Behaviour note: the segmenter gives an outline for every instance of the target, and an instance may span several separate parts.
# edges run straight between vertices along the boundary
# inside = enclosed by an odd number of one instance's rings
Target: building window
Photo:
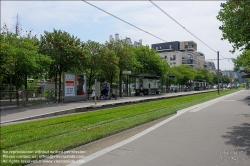
[[[176,55],[174,55],[170,57],[170,60],[176,60]]]
[[[158,50],[158,47],[156,47],[156,50]]]
[[[167,56],[165,56],[165,59],[167,59]]]
[[[188,59],[193,59],[193,55],[189,54],[187,56]]]

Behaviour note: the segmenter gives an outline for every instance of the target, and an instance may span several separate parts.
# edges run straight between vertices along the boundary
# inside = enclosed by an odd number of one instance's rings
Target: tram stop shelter
[[[242,74],[242,78],[250,78],[250,71],[249,71],[242,67],[240,67],[240,71]],[[249,89],[249,84],[247,81],[246,89]]]
[[[202,79],[198,79],[193,81],[194,89],[195,90],[199,90],[197,91],[201,90],[205,90],[206,88],[206,80]]]
[[[135,80],[135,95],[137,96],[141,95],[141,92],[144,95],[153,94],[157,94],[161,93],[161,90],[158,85],[161,77],[147,74],[141,74],[135,75],[131,74],[133,75],[129,75],[129,78],[134,78]]]

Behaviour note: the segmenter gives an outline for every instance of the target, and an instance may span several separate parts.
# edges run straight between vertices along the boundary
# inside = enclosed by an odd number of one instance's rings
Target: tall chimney
[[[119,39],[119,34],[117,32],[115,35],[115,41],[118,41]]]

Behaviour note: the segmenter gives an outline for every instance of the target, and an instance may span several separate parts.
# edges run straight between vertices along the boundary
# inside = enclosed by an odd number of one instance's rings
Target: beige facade
[[[197,56],[197,64],[198,68],[204,68],[205,66],[205,55],[204,54],[200,52],[196,52]]]
[[[216,69],[214,62],[206,61],[205,60],[205,65],[204,65],[206,69],[210,71],[210,73],[216,74],[218,71]]]
[[[187,51],[183,52],[179,51],[176,51],[172,52],[167,52],[157,53],[161,56],[162,60],[164,60],[168,62],[171,67],[174,66],[179,66],[183,64],[189,65],[190,67],[195,68],[204,68],[205,62],[205,58],[204,54],[193,51]]]
[[[155,45],[159,45],[154,47],[158,52],[162,59],[168,62],[170,66],[178,66],[184,64],[188,65],[193,68],[204,68],[205,64],[205,55],[201,52],[197,52],[197,43],[196,43],[193,41],[183,41],[179,42],[175,41],[177,42],[168,42],[164,49],[160,47],[164,47],[163,43],[159,44],[155,44]],[[179,44],[179,45],[177,44],[178,42]],[[167,45],[167,49],[166,47]]]
[[[180,44],[180,50],[195,51],[197,50],[197,43],[196,43],[193,41],[181,41]]]

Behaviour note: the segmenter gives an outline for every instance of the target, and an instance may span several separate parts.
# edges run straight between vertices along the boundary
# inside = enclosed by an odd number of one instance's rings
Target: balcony
[[[180,50],[189,51],[196,51],[196,49],[190,46],[185,45],[184,48],[181,49],[180,47]]]
[[[185,45],[185,50],[192,51],[196,51],[195,48],[188,46],[187,48]]]
[[[197,59],[195,58],[190,58],[192,57],[188,58],[184,58],[183,56],[182,61],[192,60],[197,61]]]
[[[182,64],[195,65],[197,65],[193,62],[182,62]]]

